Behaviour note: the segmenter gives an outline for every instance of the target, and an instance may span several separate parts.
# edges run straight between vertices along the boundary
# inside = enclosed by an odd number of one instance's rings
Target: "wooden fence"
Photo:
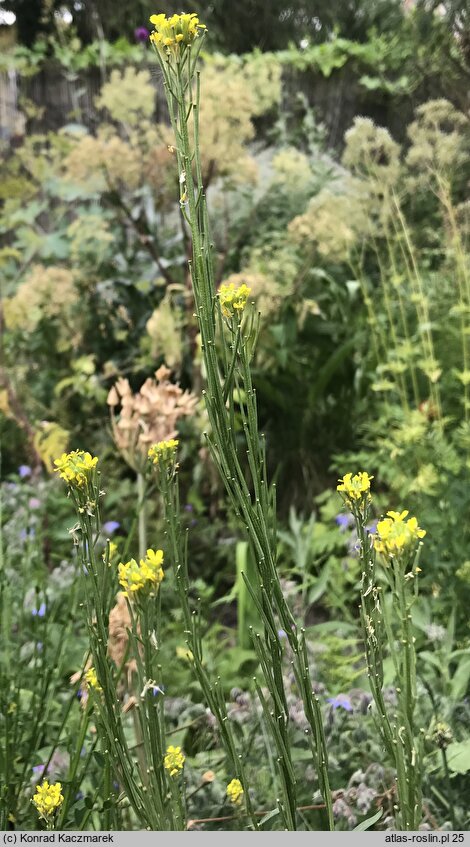
[[[73,74],[52,63],[32,77],[19,77],[15,71],[0,74],[0,140],[8,141],[24,135],[24,122],[18,100],[24,97],[36,107],[37,115],[29,123],[28,132],[44,132],[56,130],[68,123],[80,123],[93,129],[101,119],[93,103],[102,83],[100,69],[95,67]],[[312,70],[301,72],[285,67],[283,75],[283,110],[295,116],[298,92],[302,92],[310,106],[314,108],[316,117],[325,127],[327,145],[333,148],[340,148],[346,131],[356,114],[370,116],[379,125],[387,126],[398,140],[402,140],[407,122],[411,119],[414,104],[406,97],[399,103],[396,98],[376,91],[370,94],[360,85],[358,74],[348,64],[335,71],[327,78]],[[152,76],[156,91],[157,119],[165,119],[166,109],[159,75],[156,69]]]

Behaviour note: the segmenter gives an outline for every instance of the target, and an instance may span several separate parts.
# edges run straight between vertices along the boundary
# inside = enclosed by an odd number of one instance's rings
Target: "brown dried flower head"
[[[198,402],[197,396],[188,391],[183,391],[178,384],[170,382],[169,378],[171,371],[163,364],[155,373],[155,379],[148,378],[137,393],[133,393],[127,379],[120,378],[110,390],[107,401],[110,407],[112,428],[115,444],[128,464],[134,469],[138,471],[145,467],[149,445],[174,438],[177,434],[177,425],[180,418],[193,415]],[[120,415],[115,414],[117,406],[121,406]]]
[[[107,650],[109,656],[118,669],[122,666],[128,649],[129,634],[132,624],[129,609],[124,595],[121,591],[116,598],[116,604],[111,610],[109,616],[109,626]],[[132,674],[136,672],[137,667],[135,658],[129,658],[124,665],[127,675],[127,688],[131,687]]]

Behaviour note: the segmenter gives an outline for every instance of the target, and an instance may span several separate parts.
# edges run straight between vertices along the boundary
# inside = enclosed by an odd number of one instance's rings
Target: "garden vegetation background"
[[[469,487],[470,409],[469,125],[470,25],[466,3],[279,3],[197,4],[186,14],[139,4],[61,4],[13,1],[0,3],[0,105],[1,440],[0,651],[0,821],[3,828],[114,829],[468,829],[470,776]]]

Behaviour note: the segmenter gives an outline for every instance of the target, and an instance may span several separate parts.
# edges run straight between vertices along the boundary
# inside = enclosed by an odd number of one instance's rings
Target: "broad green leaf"
[[[470,738],[465,741],[452,743],[447,749],[447,758],[450,771],[454,773],[465,774],[470,771]]]
[[[470,676],[470,655],[463,659],[459,663],[455,672],[452,678],[451,687],[451,699],[454,701],[459,701],[467,693]]]

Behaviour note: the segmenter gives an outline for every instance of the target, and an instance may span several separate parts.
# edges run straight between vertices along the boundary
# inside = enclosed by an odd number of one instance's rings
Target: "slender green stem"
[[[138,509],[138,536],[139,558],[145,558],[147,547],[147,524],[145,490],[145,479],[142,473],[138,472],[137,477]]]
[[[276,562],[276,536],[275,493],[267,481],[263,441],[258,430],[256,395],[251,378],[250,363],[257,331],[254,322],[249,330],[235,317],[222,322],[220,304],[215,292],[211,238],[202,178],[199,138],[199,78],[196,87],[196,103],[192,98],[192,83],[195,66],[189,50],[177,58],[158,55],[164,75],[171,122],[175,134],[180,181],[184,189],[183,202],[192,237],[191,273],[208,387],[203,391],[212,431],[207,437],[209,449],[223,480],[235,514],[242,518],[252,546],[256,568],[253,585],[244,578],[251,596],[260,612],[264,633],[253,632],[254,643],[269,692],[269,700],[260,695],[265,717],[277,755],[275,760],[282,797],[280,807],[287,829],[296,829],[296,785],[288,732],[289,719],[282,663],[282,646],[278,633],[279,623],[285,630],[294,654],[294,669],[311,726],[315,762],[327,810],[329,829],[334,827],[326,745],[319,704],[313,694],[306,651],[282,592]],[[168,516],[168,529],[173,540],[176,580],[181,587],[180,595],[188,632],[192,634],[195,662],[201,681],[222,723],[221,730],[234,765],[233,739],[222,730],[225,719],[223,704],[214,697],[217,686],[210,683],[202,665],[201,654],[187,600],[187,576],[181,574],[181,556],[172,518]],[[235,430],[235,390],[241,411],[249,475],[242,466],[238,434]],[[167,516],[173,510],[168,503]],[[219,363],[219,349],[221,353],[222,369]]]

